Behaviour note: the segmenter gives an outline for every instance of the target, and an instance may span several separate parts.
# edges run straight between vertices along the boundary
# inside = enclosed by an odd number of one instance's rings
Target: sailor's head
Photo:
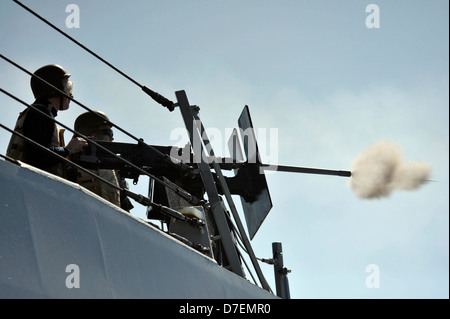
[[[92,137],[97,140],[106,141],[114,141],[113,135],[112,126],[107,116],[104,112],[98,111],[93,111],[91,112],[86,112],[77,117],[75,121],[74,128],[75,131],[88,137]]]
[[[55,64],[51,64],[42,67],[35,71],[30,80],[30,83],[33,94],[36,99],[40,98],[44,98],[48,99],[58,97],[61,99],[59,107],[60,110],[65,110],[69,108],[70,99],[65,96],[59,90],[71,97],[73,97],[72,93],[73,87],[73,82],[69,80],[70,75],[62,66]]]

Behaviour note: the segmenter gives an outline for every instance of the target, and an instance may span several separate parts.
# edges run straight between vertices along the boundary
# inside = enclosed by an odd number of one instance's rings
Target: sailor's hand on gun
[[[73,137],[65,148],[69,151],[69,155],[81,152],[83,149],[84,148],[88,146],[88,142],[84,139],[80,137]]]

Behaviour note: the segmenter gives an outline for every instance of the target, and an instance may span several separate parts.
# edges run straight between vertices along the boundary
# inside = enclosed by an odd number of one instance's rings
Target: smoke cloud
[[[403,162],[402,153],[401,149],[397,144],[387,141],[382,141],[373,145],[367,149],[355,159],[352,165],[352,175],[350,179],[350,187],[358,197],[366,199],[380,198],[389,196],[392,191],[397,190],[415,190],[427,181],[431,172],[431,167],[427,164],[414,161]]]

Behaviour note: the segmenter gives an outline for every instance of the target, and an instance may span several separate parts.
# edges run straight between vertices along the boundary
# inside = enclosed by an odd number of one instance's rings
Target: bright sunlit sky
[[[449,35],[448,0],[423,1],[295,0],[268,1],[264,0],[224,1],[188,0],[150,1],[22,0],[25,4],[140,83],[175,101],[175,91],[186,90],[190,103],[200,106],[200,116],[207,130],[214,133],[215,154],[225,155],[226,132],[235,127],[244,105],[249,106],[255,128],[277,133],[277,139],[269,145],[269,136],[258,136],[264,162],[350,171],[352,162],[366,148],[381,140],[393,141],[402,147],[404,159],[425,162],[432,167],[431,182],[414,191],[393,192],[389,197],[373,200],[359,199],[350,188],[346,177],[299,174],[278,172],[266,175],[274,206],[252,242],[256,256],[262,258],[272,257],[272,242],[282,242],[285,266],[293,271],[288,275],[292,298],[449,298]],[[43,65],[54,63],[62,65],[72,76],[75,98],[90,108],[104,111],[114,123],[155,146],[180,144],[179,130],[184,127],[179,109],[170,112],[155,102],[135,85],[11,1],[2,0],[0,4],[0,53],[32,72]],[[0,59],[0,87],[29,103],[33,102],[28,75]],[[23,105],[2,94],[0,100],[2,107],[1,123],[12,128]],[[69,110],[58,114],[57,119],[70,127],[83,109],[73,102]],[[71,3],[79,6],[80,28],[68,28],[66,6]],[[366,267],[372,264],[379,266],[380,288],[368,288]],[[379,7],[379,28],[368,28],[366,6],[373,3]],[[260,264],[271,287],[275,290],[272,265]],[[146,195],[148,179],[143,177],[131,189]],[[2,130],[0,134],[0,153],[5,154],[10,134]],[[131,214],[145,219],[145,208],[136,204]],[[115,130],[115,142],[135,142]],[[236,205],[240,208],[239,197],[234,197]],[[72,137],[66,132],[66,142]]]

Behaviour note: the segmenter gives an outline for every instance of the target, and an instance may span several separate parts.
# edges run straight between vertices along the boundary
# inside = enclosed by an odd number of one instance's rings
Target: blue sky
[[[272,257],[271,242],[279,241],[283,243],[285,265],[292,270],[289,277],[292,298],[449,298],[449,264],[449,149],[448,2],[443,0],[423,1],[266,1],[262,0],[234,1],[137,1],[90,1],[22,0],[25,4],[139,82],[175,101],[175,91],[185,90],[191,103],[201,106],[200,116],[206,128],[215,134],[215,154],[225,155],[226,130],[237,126],[237,120],[245,104],[249,106],[255,128],[277,129],[278,141],[262,159],[266,162],[276,160],[279,164],[349,170],[354,159],[369,146],[381,140],[393,141],[402,147],[404,159],[425,162],[432,167],[431,182],[414,191],[393,192],[389,197],[375,200],[360,200],[348,186],[348,179],[342,177],[281,173],[271,173],[267,178],[274,206],[252,242],[256,255],[262,258]],[[179,142],[172,132],[184,127],[179,111],[170,112],[154,102],[136,86],[11,1],[2,1],[0,5],[0,23],[1,53],[31,71],[50,63],[59,63],[72,74],[75,98],[89,107],[105,111],[112,121],[150,144],[169,145]],[[32,99],[28,76],[4,61],[0,61],[0,87],[31,103]],[[13,128],[18,113],[24,107],[5,96],[0,96],[3,109],[1,123]],[[75,3],[80,8],[80,28],[66,28],[66,5]],[[380,28],[366,28],[366,8],[370,3],[378,4],[380,12]],[[366,265],[377,264],[380,271],[380,288],[367,288]],[[73,103],[68,111],[59,113],[58,120],[70,126],[84,110]],[[275,289],[272,266],[261,264],[270,286]],[[0,149],[6,150],[10,133],[0,131]],[[147,179],[141,178],[139,185],[132,188],[145,194]],[[134,215],[144,218],[146,209],[135,204]],[[134,142],[116,132],[115,141]]]

